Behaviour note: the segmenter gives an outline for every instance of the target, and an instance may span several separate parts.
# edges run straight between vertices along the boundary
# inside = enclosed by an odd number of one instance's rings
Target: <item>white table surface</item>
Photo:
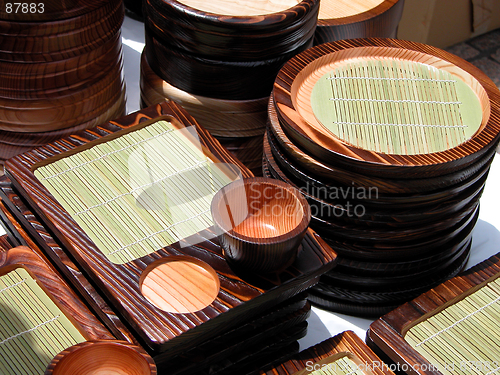
[[[481,201],[479,220],[474,230],[472,246],[468,268],[495,254],[500,251],[500,216],[497,209],[500,202],[499,190],[500,184],[500,159],[498,155],[493,162]],[[140,91],[139,87],[140,67],[140,56],[144,46],[144,24],[125,16],[122,32],[124,59],[124,70],[127,94],[127,113],[134,112],[140,109]],[[346,330],[353,330],[361,339],[365,339],[366,332],[372,320],[334,313],[313,307],[311,315],[308,320],[309,326],[307,335],[300,340],[301,350],[309,347]]]

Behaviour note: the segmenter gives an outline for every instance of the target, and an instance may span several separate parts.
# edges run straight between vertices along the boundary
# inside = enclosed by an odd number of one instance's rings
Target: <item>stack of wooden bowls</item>
[[[254,172],[261,173],[262,137],[265,131],[266,108],[274,80],[280,68],[294,55],[312,46],[319,8],[319,0],[289,0],[278,2],[266,0],[236,2],[227,0],[204,1],[198,0],[145,0],[144,8],[146,44],[141,69],[141,100],[143,106],[148,106],[168,98],[184,106],[196,119],[203,126]]]
[[[125,94],[122,76],[122,56],[120,30],[124,15],[123,5],[121,1],[92,0],[88,1],[37,3],[10,3],[9,11],[2,11],[0,21],[0,163],[13,156],[70,134],[76,131],[98,125],[123,114],[125,110]]]
[[[317,45],[338,40],[345,39],[376,37],[383,37],[396,38],[397,28],[403,12],[404,0],[321,0],[319,15],[314,44]]]
[[[467,262],[471,244],[471,235],[478,215],[479,201],[499,138],[500,124],[500,93],[494,84],[479,69],[447,52],[421,44],[390,39],[360,39],[323,44],[302,53],[285,65],[278,75],[269,107],[268,131],[264,147],[264,174],[289,182],[301,190],[310,203],[313,217],[311,225],[339,253],[338,266],[324,277],[311,294],[312,301],[331,310],[360,315],[379,315],[384,313],[459,272]]]

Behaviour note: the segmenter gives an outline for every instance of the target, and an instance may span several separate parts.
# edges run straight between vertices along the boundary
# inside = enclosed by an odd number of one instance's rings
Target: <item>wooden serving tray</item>
[[[16,246],[28,246],[33,249],[39,249],[51,262],[65,278],[91,309],[94,313],[113,334],[115,338],[137,344],[137,341],[120,319],[84,275],[79,267],[69,257],[54,238],[40,222],[36,215],[26,206],[22,198],[13,190],[10,180],[5,176],[0,176],[0,216],[9,236],[10,242]]]
[[[168,356],[175,356],[187,347],[193,347],[245,321],[316,283],[319,276],[333,267],[336,255],[311,229],[301,245],[296,262],[280,275],[263,276],[235,274],[226,262],[210,228],[195,234],[199,244],[182,247],[183,243],[177,242],[136,259],[120,264],[111,262],[64,208],[34,175],[34,170],[39,166],[89,148],[94,145],[115,139],[138,128],[144,128],[160,119],[167,119],[179,129],[193,126],[201,142],[203,151],[215,161],[230,163],[238,167],[243,176],[251,176],[250,172],[229,154],[183,110],[175,104],[166,102],[62,140],[9,160],[6,170],[16,188],[29,203],[47,226],[62,243],[111,303],[130,324],[137,335],[156,353],[168,351]],[[141,284],[151,270],[179,260],[193,269],[201,268],[207,271],[205,278],[219,286],[214,300],[201,310],[192,312],[167,312],[157,307],[141,293]]]
[[[267,371],[261,371],[260,374],[271,375],[301,375],[340,374],[365,375],[394,374],[353,331],[346,331],[306,350],[293,357],[289,360]]]
[[[0,350],[1,354],[0,371],[3,375],[30,375],[42,373],[55,355],[72,345],[89,340],[111,340],[115,338],[101,323],[38,251],[24,246],[10,247],[7,238],[3,236],[0,242],[0,315],[2,322],[0,333]]]
[[[490,373],[499,366],[495,362],[499,359],[500,346],[495,338],[498,333],[498,304],[500,292],[497,286],[500,274],[500,255],[498,254],[482,262],[458,276],[445,282],[389,313],[372,323],[367,333],[367,342],[374,350],[385,354],[409,374],[468,374],[472,373],[483,374]]]

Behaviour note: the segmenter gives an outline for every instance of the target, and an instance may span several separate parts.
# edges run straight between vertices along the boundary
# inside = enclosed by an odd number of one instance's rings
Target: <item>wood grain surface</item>
[[[338,1],[334,0],[325,0],[321,2],[318,18],[318,24],[315,35],[315,45],[345,39],[383,37],[395,38],[398,24],[401,18],[404,4],[404,0],[385,0],[355,1],[342,0]]]
[[[333,42],[312,48],[290,60],[279,73],[274,86],[273,93],[279,120],[290,138],[300,146],[319,159],[331,163],[335,162],[341,167],[375,176],[382,176],[392,178],[414,178],[418,176],[428,177],[452,172],[465,168],[475,162],[497,144],[499,139],[499,92],[495,85],[480,70],[463,60],[449,53],[433,47],[406,41],[373,38]],[[379,153],[352,146],[329,134],[326,129],[305,119],[302,115],[307,112],[299,111],[296,104],[299,99],[307,105],[307,98],[298,96],[296,90],[304,84],[306,76],[314,77],[319,67],[329,66],[327,61],[336,62],[342,60],[341,55],[351,58],[371,55],[379,53],[389,58],[406,59],[433,64],[449,69],[467,82],[479,96],[484,111],[482,128],[469,140],[454,148],[430,154],[402,155]]]
[[[367,342],[373,349],[384,353],[397,363],[404,364],[413,369],[410,373],[415,374],[441,374],[426,358],[414,350],[405,340],[404,336],[411,327],[441,311],[445,308],[454,304],[476,291],[487,283],[498,278],[500,259],[498,254],[482,262],[458,276],[439,285],[411,301],[383,316],[372,324],[367,334]]]
[[[281,363],[266,371],[261,371],[260,375],[303,375],[310,374],[313,370],[320,371],[328,371],[329,363],[331,373],[336,373],[342,368],[335,368],[334,361],[344,357],[350,358],[354,363],[353,371],[357,370],[364,374],[394,374],[387,366],[383,366],[379,357],[352,331],[345,331],[295,355],[288,361]],[[359,372],[352,372],[357,374]]]
[[[1,201],[0,208],[3,214],[12,227],[12,231],[18,240],[19,244],[26,245],[35,250],[39,249],[44,254],[71,285],[72,287],[85,302],[115,338],[133,343],[138,343],[129,330],[92,285],[81,270],[61,247],[54,237],[40,222],[37,216],[26,206],[25,202],[13,189],[11,182],[6,176],[1,176],[0,181],[0,197]]]
[[[224,260],[217,242],[202,239],[210,234],[209,230],[200,232],[200,245],[183,248],[178,243],[161,249],[154,253],[123,265],[112,264],[105,257],[54,198],[47,193],[42,185],[33,175],[33,169],[41,163],[48,163],[51,157],[59,158],[90,146],[92,141],[102,142],[118,136],[132,126],[144,126],[158,118],[176,119],[176,123],[188,126],[195,124],[193,119],[178,106],[171,102],[148,108],[123,118],[118,122],[111,122],[9,160],[6,170],[9,175],[15,179],[14,183],[49,227],[112,303],[134,328],[136,334],[156,352],[168,352],[172,357],[189,345],[195,345],[215,336],[222,330],[226,330],[312,285],[320,274],[334,266],[335,253],[311,230],[307,234],[295,263],[284,272],[272,279],[261,279],[251,283],[234,274]],[[191,255],[207,263],[217,272],[221,286],[218,296],[210,306],[196,313],[176,314],[162,312],[147,301],[140,292],[139,281],[141,274],[148,265],[155,261],[173,255]],[[249,175],[246,169],[234,159],[202,128],[196,128],[204,147],[223,160],[237,165],[245,175]],[[190,335],[181,335],[189,329]]]

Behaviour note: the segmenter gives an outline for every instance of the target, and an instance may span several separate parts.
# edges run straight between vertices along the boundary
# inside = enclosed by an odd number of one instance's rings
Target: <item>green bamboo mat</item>
[[[122,264],[142,257],[212,226],[210,208],[211,200],[218,190],[236,178],[224,173],[224,168],[204,154],[194,134],[187,129],[177,129],[168,121],[158,121],[152,124],[51,163],[36,170],[35,175],[81,227],[107,258],[113,263]]]
[[[34,375],[43,374],[53,357],[66,348],[86,340],[57,306],[45,293],[25,269],[19,268],[0,277],[0,375]]]
[[[358,365],[351,359],[346,355],[334,361],[321,364],[321,368],[307,373],[309,375],[365,375],[365,372],[362,371],[361,366]],[[313,364],[310,364],[311,369]]]
[[[405,335],[406,342],[422,355],[443,374],[463,375],[478,374],[486,375],[495,374],[500,374],[500,279],[490,282],[470,295],[414,326]]]
[[[480,129],[482,118],[482,109],[478,98],[471,88],[464,82],[446,71],[420,63],[391,59],[371,60],[367,59],[342,65],[319,79],[313,89],[311,96],[311,105],[316,119],[334,135],[350,144],[360,148],[381,153],[405,155],[424,154],[442,151],[455,147],[469,139]]]

